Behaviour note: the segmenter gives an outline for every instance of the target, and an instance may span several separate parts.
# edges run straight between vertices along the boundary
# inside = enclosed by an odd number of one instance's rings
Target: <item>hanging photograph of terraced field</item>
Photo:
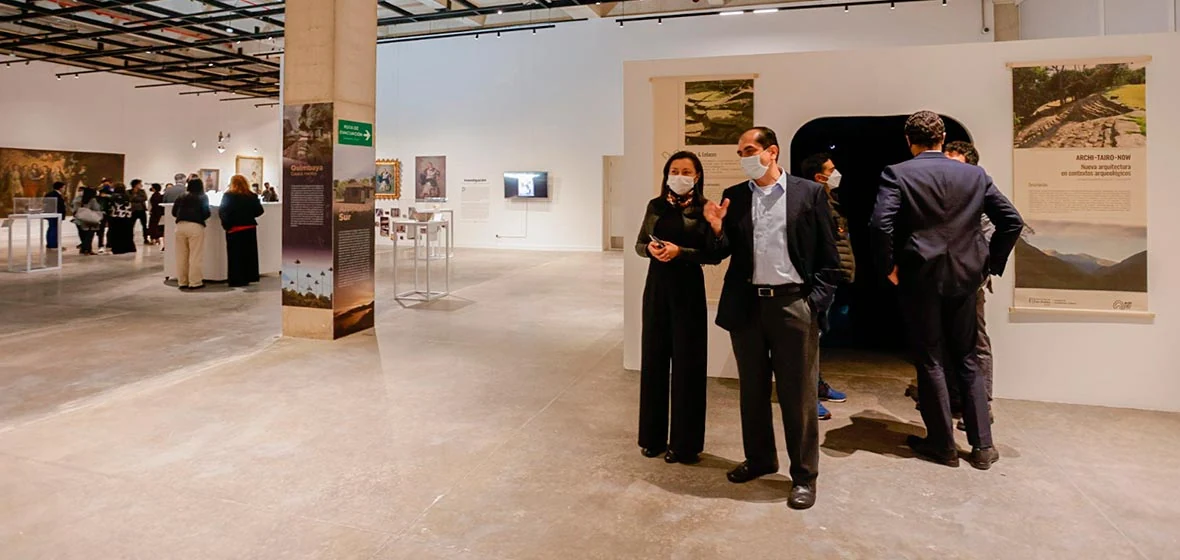
[[[690,81],[684,83],[685,92],[684,97],[684,146],[706,146],[735,145],[742,133],[754,126],[754,79],[735,79],[729,80]]]
[[[1015,148],[1050,148],[1141,147],[1146,144],[1147,128],[1146,105],[1146,66],[1141,63],[1117,63],[1119,64],[1060,65],[1021,67],[1013,69],[1015,135],[1014,142]]]

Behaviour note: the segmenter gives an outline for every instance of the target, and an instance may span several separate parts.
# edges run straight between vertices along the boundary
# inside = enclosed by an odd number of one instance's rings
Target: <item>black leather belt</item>
[[[758,297],[765,298],[772,298],[798,295],[802,293],[802,286],[798,284],[785,284],[781,285],[770,286],[766,285],[755,285],[756,293]]]

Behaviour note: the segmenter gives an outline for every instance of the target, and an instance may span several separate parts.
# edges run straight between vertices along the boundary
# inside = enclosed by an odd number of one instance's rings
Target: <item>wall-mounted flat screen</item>
[[[504,172],[505,198],[549,198],[548,172]]]

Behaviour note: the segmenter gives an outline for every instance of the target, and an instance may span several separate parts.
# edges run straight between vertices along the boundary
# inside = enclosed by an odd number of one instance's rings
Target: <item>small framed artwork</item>
[[[242,156],[240,155],[236,157],[235,170],[235,174],[243,175],[251,186],[263,184],[263,158],[254,156]]]
[[[216,191],[220,191],[221,186],[220,181],[220,171],[217,169],[200,169],[198,172],[198,176],[202,182],[206,192]]]
[[[393,219],[394,218],[401,218],[401,209],[399,208],[392,208],[391,210]]]
[[[400,199],[402,186],[402,172],[400,160],[376,160],[376,197],[379,199],[391,199],[395,200]]]

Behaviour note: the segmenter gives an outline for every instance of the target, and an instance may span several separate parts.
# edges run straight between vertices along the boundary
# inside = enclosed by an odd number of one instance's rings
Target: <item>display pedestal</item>
[[[30,213],[26,214],[13,214],[3,220],[1,225],[8,230],[7,271],[25,273],[52,270],[60,270],[62,266],[61,232],[64,224],[64,216],[54,213]],[[16,222],[23,220],[25,225],[25,265],[23,269],[14,266],[13,252],[14,246],[14,226]],[[56,251],[57,255],[57,264],[53,266],[47,265],[47,254],[49,250],[46,245],[47,223],[49,219],[58,219]],[[36,221],[37,239],[35,252],[34,250],[33,225]],[[34,251],[37,255],[37,267],[34,261]]]
[[[394,230],[399,226],[405,226],[408,234],[414,241],[413,259],[414,275],[414,289],[406,292],[398,292],[398,238],[396,233],[392,236],[394,243],[394,270],[393,275],[395,299],[401,301],[431,302],[449,296],[449,264],[450,256],[447,245],[440,246],[439,231],[446,227],[447,222],[437,221],[421,222],[414,220],[393,220]],[[431,261],[443,260],[444,265],[443,291],[432,290],[432,272]],[[420,263],[425,265],[425,290],[420,285]],[[432,257],[437,248],[441,256]],[[424,239],[424,244],[419,243]]]
[[[263,203],[264,213],[257,218],[258,224],[257,233],[260,274],[275,274],[281,272],[282,220],[282,203]],[[203,271],[204,280],[212,282],[222,282],[228,280],[228,267],[225,231],[221,224],[217,206],[211,206],[212,215],[206,222],[204,246]],[[165,232],[165,250],[174,251],[175,246],[176,221],[171,212],[173,204],[166,203],[161,205],[164,209],[164,215],[161,221]],[[176,258],[165,251],[164,270],[165,279],[172,279],[176,277]]]

